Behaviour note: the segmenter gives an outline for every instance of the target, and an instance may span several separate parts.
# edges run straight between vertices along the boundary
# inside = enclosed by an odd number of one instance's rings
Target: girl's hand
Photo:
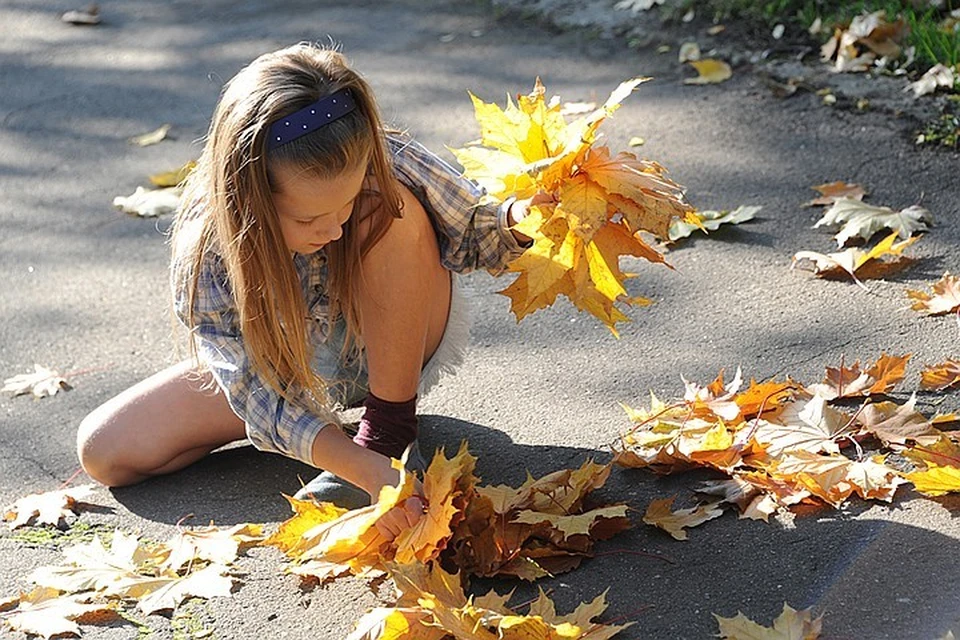
[[[388,540],[393,540],[403,531],[416,525],[425,514],[426,506],[422,496],[414,495],[390,510],[377,521],[376,526],[380,534]]]
[[[530,207],[548,204],[556,204],[556,200],[553,195],[543,192],[539,192],[532,197],[521,200],[517,200],[510,204],[508,211],[508,221],[510,229],[520,245],[526,245],[532,242],[532,239],[516,230],[515,225],[525,218],[528,212]]]

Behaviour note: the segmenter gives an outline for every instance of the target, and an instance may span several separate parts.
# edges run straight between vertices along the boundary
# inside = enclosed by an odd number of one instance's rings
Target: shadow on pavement
[[[498,579],[474,580],[473,592],[516,590],[513,603],[535,599],[538,586],[549,591],[561,613],[608,590],[606,622],[638,622],[619,637],[706,638],[718,632],[713,613],[729,618],[738,614],[732,603],[762,624],[770,624],[786,602],[797,609],[811,607],[828,617],[822,639],[887,638],[939,638],[960,622],[960,540],[935,532],[885,519],[910,505],[903,497],[887,511],[859,501],[842,510],[814,509],[787,522],[740,521],[731,513],[690,531],[688,542],[675,541],[658,529],[642,524],[642,512],[651,499],[680,494],[679,501],[689,501],[689,486],[709,475],[699,472],[660,477],[641,471],[615,469],[598,498],[606,502],[625,502],[634,507],[634,528],[597,547],[597,555],[572,573],[530,584]],[[280,456],[263,454],[248,446],[234,446],[215,453],[184,471],[113,492],[117,500],[141,518],[172,524],[193,513],[192,523],[279,522],[291,514],[280,492],[291,493],[316,470]],[[427,453],[442,445],[450,456],[464,439],[478,458],[477,473],[485,484],[520,484],[528,471],[535,477],[563,467],[577,466],[589,457],[606,461],[609,453],[581,448],[516,444],[506,434],[490,427],[439,415],[421,417],[422,449]],[[938,499],[939,507],[956,515],[960,498]]]

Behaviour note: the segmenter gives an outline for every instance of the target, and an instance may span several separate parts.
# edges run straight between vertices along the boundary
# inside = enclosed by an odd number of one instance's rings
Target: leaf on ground
[[[571,614],[560,616],[556,614],[554,603],[541,591],[539,597],[531,604],[529,615],[521,615],[506,606],[507,597],[490,594],[476,598],[467,598],[462,588],[460,576],[448,573],[435,563],[391,566],[391,570],[398,593],[397,605],[394,609],[382,608],[368,614],[348,640],[435,640],[448,637],[478,640],[576,640],[582,638],[607,640],[632,624],[608,625],[594,621],[607,609],[603,595],[588,603],[583,603]]]
[[[71,390],[71,385],[58,372],[38,364],[34,364],[35,372],[26,374],[19,374],[4,380],[4,385],[0,391],[10,393],[15,397],[20,395],[31,394],[37,398],[52,396],[62,390]]]
[[[227,566],[235,561],[241,549],[256,544],[263,539],[262,525],[246,523],[223,529],[212,526],[182,531],[167,541],[166,545],[171,553],[160,568],[177,572],[197,559]]]
[[[903,91],[912,91],[915,98],[933,93],[939,88],[952,89],[960,77],[954,69],[941,63],[937,63],[925,72],[923,76],[915,82],[911,82]]]
[[[635,14],[640,12],[649,10],[654,7],[664,4],[665,0],[620,0],[614,5],[614,9],[619,10],[628,10]]]
[[[128,142],[133,145],[141,147],[151,146],[160,142],[166,138],[171,128],[171,124],[165,124],[152,131],[129,138]]]
[[[911,354],[900,356],[889,356],[883,351],[877,361],[867,369],[861,371],[859,360],[848,367],[842,362],[839,367],[827,367],[825,379],[821,383],[808,386],[810,392],[829,400],[840,398],[860,397],[878,394],[886,394],[894,390],[897,385],[905,376],[906,366]]]
[[[949,313],[960,313],[960,278],[947,272],[942,278],[931,286],[931,293],[915,290],[907,290],[908,297],[915,301],[910,308],[928,315],[941,315]]]
[[[920,385],[921,389],[937,391],[943,390],[951,387],[960,386],[960,360],[948,359],[943,362],[932,365],[926,365],[921,374],[921,381]]]
[[[693,60],[686,62],[696,69],[698,76],[684,79],[684,84],[691,85],[701,85],[721,83],[732,77],[732,69],[726,62],[715,59],[707,58],[705,59]]]
[[[22,594],[16,601],[19,605],[14,609],[4,611],[1,617],[4,623],[14,630],[47,638],[69,634],[80,636],[82,632],[76,621],[93,614],[116,616],[117,603],[102,603],[90,602],[91,594],[62,594],[56,589],[38,587],[30,592]]]
[[[806,203],[808,206],[829,206],[834,205],[839,199],[847,199],[861,201],[867,193],[861,185],[842,181],[837,181],[830,183],[825,183],[810,188],[817,191],[822,195]]]
[[[113,201],[114,207],[124,212],[142,217],[155,217],[176,211],[179,206],[182,190],[178,187],[174,187],[154,189],[146,189],[139,185],[131,196],[116,196]]]
[[[793,609],[788,604],[784,603],[783,611],[774,621],[772,627],[765,627],[749,619],[742,612],[733,618],[724,618],[718,615],[713,615],[718,620],[720,637],[725,640],[816,640],[820,637],[822,622],[822,617],[813,618],[811,609],[799,611]]]
[[[933,218],[927,209],[914,205],[898,212],[886,207],[879,207],[867,204],[858,199],[846,197],[836,200],[830,208],[826,210],[820,220],[813,227],[841,225],[840,230],[835,236],[839,247],[843,247],[851,238],[858,238],[867,241],[876,233],[885,229],[895,231],[901,240],[906,240],[918,232],[926,231]]]
[[[934,427],[926,417],[915,409],[916,396],[912,395],[906,403],[901,405],[891,402],[871,403],[864,407],[857,418],[864,432],[871,433],[886,444],[904,444],[909,440],[925,445],[935,443],[940,437],[940,431]]]
[[[93,485],[89,484],[70,488],[25,496],[19,499],[11,506],[5,510],[4,519],[8,521],[11,529],[31,524],[40,525],[48,524],[58,527],[62,526],[66,519],[74,515],[85,497],[89,496],[93,491]]]
[[[902,255],[903,250],[919,238],[914,237],[894,244],[897,234],[893,233],[868,251],[854,247],[838,253],[824,254],[811,251],[797,252],[792,259],[794,268],[801,260],[812,260],[815,265],[815,275],[826,278],[844,278],[846,273],[857,281],[880,278],[895,273],[912,264],[913,259]]]
[[[137,597],[149,590],[148,584],[153,580],[155,569],[166,554],[166,549],[149,549],[136,537],[119,530],[114,533],[110,549],[105,548],[99,536],[95,537],[88,543],[82,543],[63,549],[65,565],[39,567],[30,574],[29,579],[36,584],[69,592],[96,590],[109,595]]]
[[[909,29],[901,16],[894,22],[888,22],[884,10],[871,13],[864,13],[855,17],[846,29],[837,27],[832,38],[821,47],[821,59],[825,62],[833,62],[833,70],[839,72],[865,72],[873,66],[879,56],[883,59],[895,59],[901,55],[901,44]]]
[[[904,478],[913,484],[917,491],[929,496],[939,496],[960,491],[960,466],[945,466],[928,461],[926,469],[905,474]]]
[[[671,224],[668,236],[671,242],[688,236],[698,229],[705,231],[716,231],[722,224],[737,224],[754,219],[762,207],[758,206],[741,206],[733,210],[715,211],[710,210],[698,211],[693,214],[698,220],[700,224],[695,224],[684,219],[674,219]]]
[[[149,180],[154,186],[163,188],[170,187],[176,187],[184,181],[197,166],[196,160],[190,160],[182,166],[173,170],[150,175]]]
[[[643,517],[644,522],[662,529],[668,533],[676,540],[688,540],[685,528],[691,528],[723,515],[723,510],[717,502],[699,505],[695,507],[673,511],[671,508],[676,496],[652,501],[648,507]]]
[[[227,575],[227,566],[211,564],[203,568],[183,576],[162,576],[147,584],[149,591],[138,599],[137,609],[147,615],[160,611],[174,609],[187,599],[193,597],[208,598],[230,596],[234,585],[234,579]]]
[[[816,453],[822,452],[840,453],[836,440],[845,433],[850,420],[850,416],[828,405],[826,399],[816,394],[810,401],[793,403],[779,417],[778,422],[759,421],[754,431],[754,438],[765,447],[768,454],[774,457],[779,457],[786,452],[800,450]]]
[[[645,78],[635,78],[621,83],[602,106],[567,124],[558,101],[548,103],[544,100],[545,88],[538,80],[531,94],[519,97],[516,104],[510,99],[504,109],[471,95],[484,146],[451,149],[469,176],[487,189],[487,201],[499,202],[511,196],[528,199],[538,193],[551,195],[555,200],[531,207],[529,213],[515,228],[535,241],[526,252],[510,264],[508,271],[520,275],[501,293],[511,298],[511,310],[518,319],[553,304],[560,295],[568,297],[578,309],[589,312],[605,323],[616,336],[616,324],[628,319],[614,304],[636,305],[650,302],[628,296],[623,283],[629,275],[619,271],[619,257],[629,255],[664,264],[664,258],[639,237],[640,230],[665,238],[672,218],[685,216],[691,209],[683,200],[683,188],[665,177],[663,166],[640,159],[627,151],[613,155],[606,147],[594,147],[598,127]]]

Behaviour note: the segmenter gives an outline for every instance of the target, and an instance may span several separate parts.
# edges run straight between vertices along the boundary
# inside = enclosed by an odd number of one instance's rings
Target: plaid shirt
[[[205,257],[199,276],[194,308],[195,327],[191,327],[201,361],[210,369],[234,412],[245,421],[247,436],[257,449],[277,452],[312,465],[312,443],[321,429],[338,421],[332,410],[320,415],[309,409],[307,403],[287,401],[253,372],[240,331],[239,317],[224,267],[218,255],[210,253]],[[480,267],[496,273],[524,250],[507,227],[506,206],[479,203],[485,191],[419,144],[409,139],[388,138],[395,177],[413,193],[425,208],[437,233],[441,262],[448,270],[464,273]],[[326,290],[326,259],[323,251],[307,255],[296,254],[293,259],[301,284],[310,318],[308,339],[313,349],[331,349],[325,344],[335,324],[328,314]],[[176,312],[182,323],[187,324],[186,289],[192,247],[189,232],[182,234],[174,255],[171,273]]]

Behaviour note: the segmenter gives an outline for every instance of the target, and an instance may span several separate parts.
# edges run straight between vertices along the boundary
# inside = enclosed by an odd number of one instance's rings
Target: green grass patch
[[[739,19],[769,27],[779,23],[808,30],[818,17],[822,21],[824,37],[831,35],[834,27],[845,25],[853,18],[860,14],[884,10],[891,21],[902,15],[910,30],[905,46],[915,46],[916,58],[921,71],[937,63],[953,66],[960,63],[960,31],[955,20],[950,20],[950,12],[960,7],[960,0],[946,0],[940,8],[928,6],[919,8],[908,0],[860,0],[852,2],[843,2],[835,0],[774,0],[766,3],[753,0],[684,0],[684,9],[694,9],[719,21]]]
[[[58,549],[75,544],[90,542],[98,534],[106,545],[111,543],[115,527],[101,524],[93,525],[80,521],[76,521],[65,531],[49,525],[39,526],[29,526],[17,528],[9,535],[9,539],[32,547],[38,547]]]

